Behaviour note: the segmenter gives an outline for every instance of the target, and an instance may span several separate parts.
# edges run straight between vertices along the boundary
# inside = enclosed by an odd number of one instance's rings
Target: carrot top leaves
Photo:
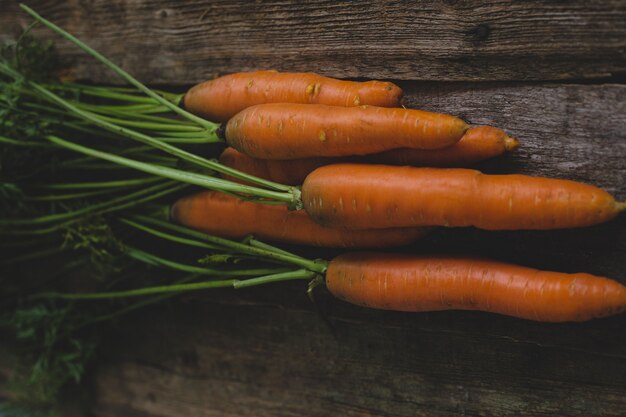
[[[23,360],[22,378],[13,384],[27,394],[19,397],[37,408],[50,407],[62,385],[80,379],[86,362],[92,357],[102,326],[135,310],[188,290],[215,287],[221,281],[237,288],[291,279],[305,280],[325,270],[325,263],[312,261],[248,238],[245,243],[222,240],[180,228],[169,229],[161,213],[183,190],[192,186],[215,189],[267,202],[298,205],[299,189],[247,175],[217,163],[211,156],[197,154],[197,145],[214,147],[216,157],[220,142],[215,133],[215,125],[175,111],[182,95],[138,87],[110,87],[58,81],[51,72],[53,48],[25,36],[0,56],[0,248],[3,252],[0,269],[0,325],[17,345],[30,352]],[[104,294],[100,303],[77,303],[71,300],[87,294]],[[216,177],[219,171],[254,185],[246,186]],[[143,295],[139,299],[115,294]]]

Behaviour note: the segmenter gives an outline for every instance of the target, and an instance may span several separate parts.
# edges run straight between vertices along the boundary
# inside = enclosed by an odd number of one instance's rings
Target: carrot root
[[[346,248],[377,248],[399,246],[411,243],[427,234],[433,228],[403,228],[379,230],[368,230],[350,231],[325,227],[313,222],[303,210],[291,211],[284,205],[273,205],[250,202],[220,192],[206,191],[181,198],[171,208],[171,219],[188,227],[226,238],[239,239],[251,234],[261,239],[285,243],[323,247]]]
[[[272,103],[249,107],[233,116],[227,123],[225,134],[227,143],[239,151],[253,157],[264,159],[294,159],[325,156],[330,157],[372,154],[398,148],[437,149],[448,147],[459,141],[469,127],[464,121],[454,116],[409,109],[368,106],[344,107],[313,104]]]
[[[519,148],[520,144],[518,140],[507,135],[504,139],[504,146],[506,151],[511,151],[515,150]]]
[[[185,94],[183,101],[185,107],[191,112],[214,121],[226,121],[243,109],[254,105],[266,103],[285,103],[324,104],[338,106],[347,106],[370,105],[382,107],[399,107],[403,93],[399,87],[390,82],[374,81],[359,82],[340,80],[311,73],[283,73],[275,71],[257,71],[234,73],[204,82],[193,87]]]
[[[475,170],[457,168],[453,169],[401,167],[379,165],[335,164],[319,168],[308,175],[302,187],[302,199],[306,210],[315,221],[329,226],[356,229],[421,226],[476,227],[489,230],[542,230],[584,227],[602,223],[614,218],[625,209],[625,203],[619,203],[607,192],[597,187],[573,181],[513,174],[509,175],[487,175]]]
[[[446,256],[418,256],[403,254],[387,254],[364,252],[343,254],[330,261],[326,275],[326,283],[329,290],[336,297],[355,304],[372,308],[412,312],[447,310],[475,310],[502,314],[532,320],[547,322],[583,321],[617,314],[626,310],[626,287],[610,279],[583,273],[571,274],[545,271],[488,260]]]

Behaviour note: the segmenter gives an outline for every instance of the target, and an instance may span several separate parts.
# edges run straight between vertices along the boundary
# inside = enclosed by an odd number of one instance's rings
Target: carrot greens
[[[42,44],[26,33],[15,42],[4,46],[0,54],[0,250],[4,254],[0,264],[0,330],[23,354],[13,381],[17,402],[30,408],[50,410],[65,385],[79,382],[89,360],[93,357],[103,329],[126,314],[183,292],[220,287],[242,288],[287,280],[307,281],[324,272],[325,262],[310,260],[263,243],[251,237],[239,242],[213,237],[167,222],[167,207],[190,188],[208,188],[267,203],[299,205],[299,189],[251,176],[220,164],[214,159],[224,146],[216,132],[218,125],[194,116],[178,106],[183,95],[148,88],[83,43],[23,6],[35,19],[74,42],[128,82],[130,87],[99,86],[59,80],[54,74],[62,67],[51,44]],[[219,172],[253,185],[247,186],[217,177]],[[96,303],[79,303],[83,299],[102,300]]]

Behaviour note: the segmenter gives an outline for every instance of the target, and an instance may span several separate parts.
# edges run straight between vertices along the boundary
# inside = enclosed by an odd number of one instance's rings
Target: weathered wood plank
[[[623,317],[585,324],[547,325],[473,313],[445,313],[407,314],[367,311],[324,298],[325,309],[330,315],[335,337],[307,303],[304,285],[236,293],[219,292],[195,297],[186,302],[130,320],[107,348],[110,357],[98,369],[95,414],[100,417],[117,416],[283,416],[430,416],[435,415],[458,416],[620,416],[626,404],[626,340],[621,330],[626,322]]]
[[[584,324],[549,325],[478,313],[454,312],[407,314],[373,311],[347,305],[320,291],[319,302],[334,326],[334,336],[314,312],[301,285],[288,284],[253,290],[207,292],[137,314],[122,324],[104,348],[105,358],[93,376],[96,416],[220,416],[227,415],[469,416],[623,415],[626,399],[626,315]],[[215,73],[269,67],[287,70],[314,70],[334,76],[418,80],[522,80],[595,78],[624,74],[624,36],[626,6],[625,2],[479,2],[475,1],[383,2],[375,6],[317,0],[306,4],[288,1],[248,2],[183,2],[149,0],[70,2],[33,1],[29,4],[85,39],[146,82],[181,85],[203,80]],[[509,157],[483,165],[485,171],[536,174],[591,182],[626,200],[626,86],[512,83],[406,83],[409,106],[457,114],[476,124],[493,124],[520,138],[523,148]],[[546,269],[589,272],[609,276],[626,283],[626,216],[608,224],[583,230],[493,233],[468,229],[440,230],[409,250],[476,254]],[[111,81],[111,75],[61,42],[62,54],[75,62],[74,74],[95,81]],[[15,3],[4,2],[0,8],[0,38],[16,31],[29,21],[15,15]]]
[[[48,18],[63,26],[148,83],[175,84],[190,84],[209,78],[214,74],[263,68],[297,71],[316,71],[332,76],[419,80],[546,80],[609,77],[626,73],[626,56],[624,52],[626,25],[626,3],[620,0],[555,2],[543,1],[518,2],[503,0],[497,2],[433,0],[418,2],[403,1],[361,2],[318,0],[307,2],[274,0],[259,2],[218,0],[209,3],[199,0],[180,2],[174,0],[90,1],[66,1],[34,0],[28,3]],[[77,77],[100,81],[114,81],[114,77],[100,66],[85,58],[73,47],[61,42],[59,48],[65,57],[74,62],[73,72]],[[0,12],[0,40],[18,33],[30,20],[18,12],[16,2],[4,0]],[[40,28],[38,34],[51,36]]]
[[[563,178],[589,182],[608,189],[622,199],[626,199],[626,132],[626,86],[617,84],[593,85],[506,83],[407,83],[402,85],[406,93],[407,106],[458,115],[472,123],[498,126],[520,140],[521,148],[509,157],[483,166],[488,170]]]
[[[475,312],[448,312],[408,314],[367,310],[336,301],[321,289],[317,296],[320,307],[328,316],[335,331],[330,332],[306,298],[304,285],[288,284],[250,290],[205,292],[137,316],[123,325],[105,349],[107,357],[95,374],[95,414],[100,417],[123,415],[140,417],[189,415],[206,416],[254,415],[259,416],[434,416],[621,416],[626,404],[626,315],[580,324],[543,324]],[[458,114],[475,123],[501,126],[522,140],[522,149],[508,157],[482,166],[489,172],[520,172],[587,181],[601,186],[626,199],[626,99],[626,85],[604,85],[468,83],[405,83],[408,105]],[[440,229],[407,251],[475,254],[545,269],[588,272],[609,276],[626,283],[623,255],[626,251],[626,215],[610,223],[589,229],[542,232],[489,232],[472,229]],[[314,252],[330,258],[334,251]]]

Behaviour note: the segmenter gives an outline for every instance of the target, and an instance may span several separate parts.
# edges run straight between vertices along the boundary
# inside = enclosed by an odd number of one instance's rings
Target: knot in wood
[[[471,41],[476,42],[482,42],[487,40],[491,32],[491,29],[489,25],[485,23],[482,23],[468,30],[466,34]]]

